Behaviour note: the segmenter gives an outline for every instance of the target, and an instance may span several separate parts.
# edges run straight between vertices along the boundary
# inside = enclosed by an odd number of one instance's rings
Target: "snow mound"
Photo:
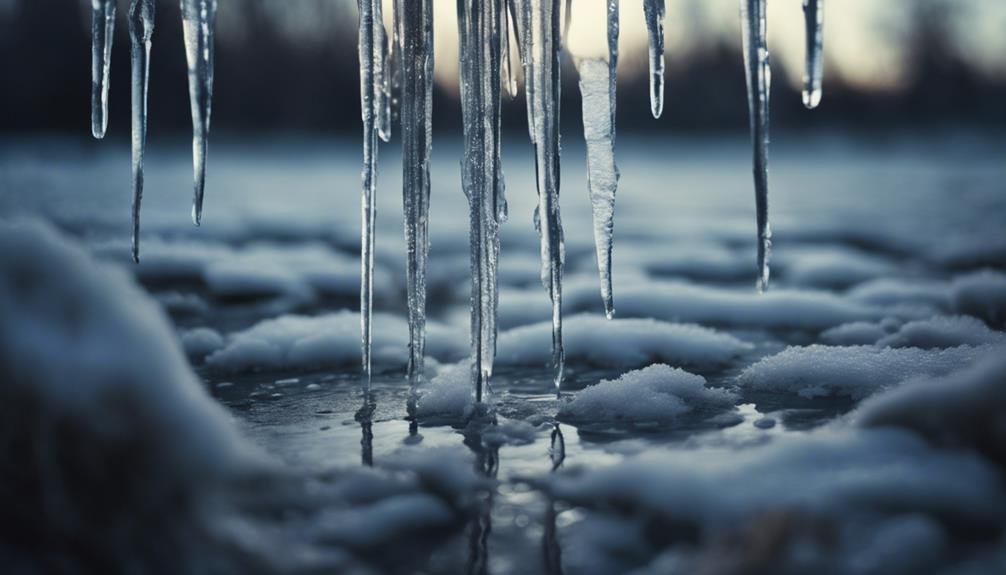
[[[650,319],[607,319],[601,316],[581,314],[564,319],[564,345],[567,363],[606,367],[640,367],[656,362],[707,369],[726,364],[753,346],[730,335],[695,325],[674,324]],[[544,322],[512,329],[500,334],[497,355],[497,365],[546,365],[551,359],[551,322]]]
[[[912,430],[942,446],[975,448],[995,460],[1002,466],[1006,466],[1006,423],[1003,418],[1006,408],[1006,347],[1001,347],[999,355],[991,355],[972,365],[943,377],[923,378],[871,398],[864,402],[852,416],[861,425],[866,427],[897,426]]]
[[[680,572],[729,572],[786,573],[824,572],[853,573],[866,560],[885,560],[874,572],[895,572],[894,567],[921,552],[913,544],[929,543],[924,552],[933,561],[927,568],[957,559],[950,550],[944,551],[945,538],[981,533],[994,538],[1006,516],[1006,493],[997,470],[973,453],[935,450],[913,434],[899,430],[824,429],[807,434],[777,437],[771,442],[741,450],[725,447],[682,448],[648,452],[606,467],[557,474],[549,480],[552,495],[578,508],[584,519],[565,532],[563,546],[583,552],[568,557],[579,573],[625,572],[644,565],[642,572],[679,572],[661,567],[660,559],[672,557]],[[894,529],[898,522],[926,528]]]
[[[926,350],[914,348],[893,349],[870,346],[836,347],[814,345],[806,347],[791,347],[775,355],[763,359],[745,369],[736,380],[741,387],[751,390],[794,393],[807,398],[823,396],[844,396],[858,400],[914,377],[946,375],[995,351],[995,346],[964,346],[940,350]]]
[[[728,391],[708,387],[703,377],[661,364],[656,364],[642,369],[625,373],[616,380],[606,380],[577,392],[573,399],[560,407],[559,417],[568,421],[626,423],[652,423],[669,424],[692,412],[714,412],[732,408],[736,401],[736,395]]]
[[[758,294],[752,289],[741,290],[684,283],[637,279],[615,287],[616,318],[644,318],[721,327],[776,330],[796,330],[817,333],[838,325],[855,321],[875,321],[891,315],[871,305],[860,303],[829,292],[808,290],[780,289]],[[550,318],[548,297],[539,290],[511,290],[501,290],[500,303],[500,324],[503,329],[544,321]],[[586,311],[600,313],[601,305],[595,277],[570,277],[564,284],[564,311],[568,314]]]
[[[872,345],[890,334],[884,322],[873,322],[859,321],[840,325],[822,332],[820,336],[821,341],[829,345],[843,346]]]
[[[0,363],[5,368],[0,384],[0,494],[5,526],[11,526],[36,550],[45,549],[52,566],[80,560],[123,569],[188,571],[209,536],[198,514],[224,481],[259,467],[264,460],[238,435],[229,415],[210,398],[191,371],[175,334],[158,305],[119,270],[99,263],[44,225],[32,223],[0,223]],[[188,553],[164,558],[165,550],[186,549]]]
[[[957,312],[978,317],[994,327],[1006,327],[1006,274],[992,271],[985,271],[954,278],[951,287],[953,305]]]
[[[201,327],[182,332],[180,336],[180,340],[187,356],[192,360],[201,362],[207,356],[223,347],[224,343],[223,337],[215,330],[205,327]]]
[[[207,358],[207,365],[224,372],[287,370],[309,371],[318,369],[357,366],[360,360],[359,313],[341,310],[335,313],[318,316],[289,315],[263,321],[245,330],[229,335],[225,346]],[[375,314],[373,318],[373,362],[383,368],[398,368],[407,364],[408,329],[406,321],[401,317],[385,314]],[[456,361],[467,354],[467,347],[460,331],[431,322],[427,326],[427,354],[439,361]]]
[[[432,419],[461,420],[468,415],[474,402],[474,393],[471,381],[471,366],[469,362],[462,362],[457,364],[441,367],[436,376],[431,380],[429,385],[420,391],[421,395],[417,403],[416,416],[422,419]]]
[[[846,293],[849,299],[863,304],[878,306],[912,306],[941,311],[951,308],[949,284],[945,282],[927,280],[878,279],[857,285]]]
[[[881,347],[890,347],[945,348],[966,345],[977,345],[1006,342],[1006,334],[989,329],[982,321],[970,316],[940,316],[928,319],[908,322],[895,332],[878,340],[877,345]]]
[[[889,260],[852,249],[836,247],[804,247],[790,250],[779,250],[773,255],[782,275],[786,282],[794,285],[839,290],[864,282],[893,274],[896,268]]]

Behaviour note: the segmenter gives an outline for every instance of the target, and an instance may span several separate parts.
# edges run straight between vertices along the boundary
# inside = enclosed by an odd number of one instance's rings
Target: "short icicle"
[[[217,0],[181,0],[184,42],[186,54],[193,132],[193,155],[194,193],[192,211],[192,222],[198,226],[201,222],[205,184],[206,158],[211,120],[214,74],[214,37],[217,6]]]
[[[376,193],[378,138],[378,111],[380,87],[382,83],[378,78],[376,70],[382,65],[383,55],[378,42],[384,28],[383,23],[378,19],[380,0],[358,0],[359,16],[359,38],[358,51],[360,67],[361,111],[363,131],[363,157],[361,215],[361,299],[360,307],[361,319],[361,360],[366,384],[369,388],[371,372],[372,314],[376,207]]]
[[[144,188],[144,160],[147,130],[147,101],[149,78],[150,53],[155,21],[155,0],[132,0],[129,12],[129,32],[131,44],[131,82],[132,132],[131,139],[132,161],[132,255],[134,262],[139,262],[139,242],[140,210]]]
[[[113,42],[117,4],[116,0],[92,0],[92,84],[91,89],[92,133],[95,138],[100,139],[104,138],[106,132],[108,120],[108,103],[111,55]]]
[[[433,55],[433,0],[396,0],[396,34],[400,42],[401,72],[401,105],[400,109],[403,171],[403,201],[407,255],[407,293],[409,320],[409,356],[407,376],[413,391],[423,378],[426,322],[426,273],[429,244],[428,235],[428,223],[430,192],[430,168],[432,125]]]
[[[766,0],[741,0],[742,39],[749,108],[750,126],[753,145],[753,172],[755,189],[757,230],[758,234],[757,255],[758,278],[757,285],[759,291],[767,290],[770,276],[769,263],[771,243],[771,231],[768,218],[768,155],[769,133],[769,103],[771,76],[767,38]]]
[[[659,118],[662,114],[664,94],[664,32],[665,0],[643,0],[646,25],[648,33],[651,111],[654,118]]]
[[[499,226],[506,218],[506,205],[500,158],[500,123],[501,25],[503,0],[458,0],[458,13],[460,45],[461,96],[463,120],[464,153],[462,163],[462,183],[469,205],[472,287],[471,318],[472,374],[475,399],[478,404],[486,403],[495,357],[497,329],[498,288],[497,270],[499,251]]]
[[[539,233],[542,263],[542,282],[552,302],[553,352],[554,383],[558,395],[563,377],[564,357],[562,334],[562,280],[564,261],[564,244],[559,205],[560,179],[560,136],[559,132],[560,76],[560,0],[525,0],[523,8],[527,11],[524,43],[526,64],[526,91],[529,104],[532,139],[534,145],[539,203],[534,214],[535,225]]]
[[[593,229],[602,296],[606,316],[610,319],[614,314],[612,278],[613,217],[619,174],[614,157],[616,90],[619,26],[619,0],[603,0],[607,14],[607,52],[604,57],[575,58],[580,81],[584,135],[587,151],[588,187],[593,216]]]
[[[822,97],[823,51],[824,0],[803,0],[806,34],[806,59],[804,76],[803,103],[807,109],[814,109],[819,105]]]
[[[375,106],[377,117],[377,128],[380,139],[385,142],[391,141],[391,68],[390,64],[392,49],[389,45],[387,30],[384,26],[382,0],[373,0],[374,33],[374,45],[376,52],[374,58],[374,80]]]

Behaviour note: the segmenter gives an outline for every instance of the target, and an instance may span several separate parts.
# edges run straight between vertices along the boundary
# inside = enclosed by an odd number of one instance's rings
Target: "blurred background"
[[[825,39],[825,101],[813,114],[803,110],[799,97],[804,37],[801,0],[771,0],[769,29],[773,61],[773,124],[786,129],[837,128],[848,131],[897,128],[956,127],[1003,128],[1006,122],[1006,6],[1002,0],[843,0],[827,4]],[[355,133],[359,127],[356,42],[356,3],[352,0],[221,0],[219,9],[214,124],[215,135],[286,132]],[[618,114],[620,131],[739,132],[747,128],[737,0],[671,0],[666,3],[667,74],[665,116],[653,121],[647,104],[645,31],[640,0],[623,0]],[[53,132],[89,134],[90,0],[0,0],[0,64],[5,72],[4,88],[0,92],[0,133]],[[153,132],[186,134],[191,130],[178,1],[159,2],[152,60],[150,119]],[[435,99],[435,129],[456,131],[458,125],[456,1],[435,0],[437,93]],[[129,119],[127,0],[120,1],[112,68],[110,138],[126,139]],[[579,98],[571,64],[567,60],[563,111],[566,121],[579,123]],[[503,122],[507,129],[524,129],[523,101],[519,98],[505,105]],[[590,0],[573,2],[574,20],[604,18]]]

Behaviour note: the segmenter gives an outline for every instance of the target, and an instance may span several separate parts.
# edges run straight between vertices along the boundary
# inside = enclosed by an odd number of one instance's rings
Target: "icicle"
[[[769,132],[769,102],[771,75],[767,42],[767,27],[766,0],[741,0],[742,38],[748,97],[750,122],[753,144],[753,171],[755,188],[758,237],[757,258],[759,291],[767,290],[769,279],[769,254],[771,246],[771,232],[768,220],[768,154]]]
[[[217,5],[217,0],[181,0],[183,29],[188,69],[190,99],[193,128],[193,149],[194,195],[192,211],[192,220],[195,225],[201,225],[205,180],[206,157],[211,120],[214,72],[214,36]]]
[[[813,109],[819,105],[822,95],[823,57],[823,42],[824,0],[803,0],[806,30],[806,64],[804,76],[803,102],[806,108]]]
[[[373,0],[374,36],[375,49],[379,51],[374,60],[374,88],[376,99],[375,108],[377,116],[378,134],[381,140],[385,142],[390,141],[391,133],[391,72],[389,63],[391,56],[387,34],[383,21],[382,0]]]
[[[644,0],[644,11],[649,41],[649,56],[651,112],[654,118],[659,118],[662,114],[664,91],[663,85],[664,79],[664,37],[663,24],[665,12],[665,0]]]
[[[360,65],[361,110],[363,130],[363,149],[364,165],[362,175],[361,228],[361,328],[362,368],[369,386],[371,372],[372,312],[376,207],[376,190],[378,139],[378,107],[381,82],[378,81],[377,71],[382,65],[383,54],[378,43],[384,23],[378,19],[380,0],[358,0],[359,14],[359,43],[358,50]]]
[[[132,139],[132,187],[133,191],[132,212],[132,255],[135,262],[139,262],[139,234],[140,212],[144,183],[144,175],[143,166],[146,143],[147,121],[147,100],[149,75],[150,52],[155,20],[155,0],[132,0],[129,13],[129,28],[131,47]]]
[[[611,269],[613,217],[619,174],[614,157],[616,94],[616,75],[618,52],[619,20],[619,0],[605,0],[607,15],[607,33],[608,49],[606,58],[586,58],[577,60],[582,100],[582,113],[587,154],[589,196],[592,208],[595,245],[601,284],[601,292],[606,315],[610,319],[614,314]]]
[[[501,83],[504,88],[504,92],[509,99],[515,98],[518,92],[516,78],[511,66],[510,47],[509,42],[511,30],[516,24],[508,13],[507,7],[504,7],[501,11],[502,22],[501,27]]]
[[[107,122],[110,68],[110,61],[113,42],[117,2],[114,0],[92,0],[92,87],[91,91],[92,131],[93,136],[98,139],[104,138],[107,127]]]
[[[428,248],[428,221],[430,190],[430,166],[432,123],[433,53],[433,11],[432,0],[396,0],[397,21],[396,30],[401,52],[402,95],[400,108],[403,163],[403,199],[407,253],[407,292],[410,334],[408,372],[408,378],[413,387],[421,381],[424,367],[426,312],[426,276]]]
[[[529,117],[535,151],[539,204],[535,211],[534,220],[540,239],[542,263],[542,281],[551,299],[553,307],[553,352],[554,382],[558,391],[562,380],[564,364],[561,309],[564,250],[559,204],[560,170],[559,98],[560,94],[560,0],[525,0],[523,8],[527,11],[524,44],[527,70],[526,91],[531,113]]]
[[[498,287],[497,268],[499,249],[499,225],[506,217],[506,205],[500,160],[500,92],[502,0],[458,0],[458,10],[464,149],[462,164],[462,183],[469,205],[472,287],[471,321],[472,373],[476,401],[482,404],[487,393],[495,356],[497,328]]]

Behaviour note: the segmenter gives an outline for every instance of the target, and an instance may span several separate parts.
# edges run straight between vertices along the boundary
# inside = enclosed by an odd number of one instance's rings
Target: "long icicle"
[[[755,189],[758,239],[757,249],[758,285],[759,292],[767,289],[770,275],[769,262],[771,243],[771,231],[768,218],[768,155],[769,133],[769,103],[771,76],[767,38],[766,0],[741,0],[742,39],[749,108],[750,123],[753,145],[753,172]]]
[[[131,43],[131,81],[132,133],[131,138],[132,160],[132,255],[135,262],[139,262],[139,242],[140,210],[144,186],[144,159],[146,144],[147,122],[147,101],[149,78],[150,53],[155,21],[155,0],[132,0],[129,12],[129,32]]]
[[[413,389],[423,378],[426,322],[426,276],[428,249],[428,221],[430,194],[430,168],[432,124],[433,54],[433,11],[432,0],[396,0],[397,20],[397,36],[400,41],[401,67],[401,121],[403,176],[403,202],[407,251],[407,291],[410,337],[407,376]]]
[[[181,5],[182,11],[183,31],[188,71],[188,78],[193,130],[193,159],[194,193],[191,219],[196,226],[201,224],[205,183],[206,159],[211,119],[214,77],[214,37],[217,6],[217,0],[182,0]]]
[[[378,95],[380,91],[375,70],[380,66],[383,56],[377,43],[378,36],[377,27],[383,28],[383,22],[375,18],[375,7],[379,6],[380,0],[358,0],[359,14],[359,43],[358,50],[360,67],[361,112],[363,129],[363,158],[361,214],[361,352],[362,368],[369,387],[371,372],[373,277],[376,213],[376,189],[378,142]]]
[[[110,72],[110,64],[114,33],[117,2],[113,0],[92,0],[92,80],[91,93],[92,133],[95,138],[100,139],[104,138],[108,122],[108,103]]]
[[[813,109],[819,106],[822,96],[823,58],[823,40],[824,8],[825,0],[803,0],[806,32],[806,59],[804,77],[803,102],[806,108]]]
[[[648,33],[651,111],[654,118],[659,118],[662,114],[664,94],[664,34],[663,25],[665,13],[665,0],[644,0],[644,14]]]
[[[614,155],[617,65],[619,28],[619,0],[605,0],[607,16],[607,36],[608,48],[606,58],[595,57],[576,60],[582,99],[582,113],[587,154],[589,198],[591,202],[593,218],[593,229],[602,296],[606,315],[610,319],[614,314],[612,279],[613,218],[619,174]]]
[[[552,321],[553,325],[552,360],[554,371],[554,384],[559,394],[564,368],[564,356],[562,336],[562,279],[564,260],[564,244],[559,205],[560,175],[559,105],[560,101],[560,0],[525,0],[524,7],[529,13],[524,19],[528,23],[523,39],[528,68],[526,91],[531,110],[532,140],[534,145],[539,203],[535,211],[534,220],[540,239],[542,266],[542,282],[552,302]]]
[[[500,109],[501,37],[502,0],[458,0],[458,11],[464,150],[462,165],[462,185],[469,202],[472,291],[471,319],[472,377],[476,402],[480,404],[486,400],[496,352],[498,289],[497,269],[499,250],[499,226],[506,218],[506,205],[500,158]]]
[[[501,80],[504,92],[508,99],[512,99],[516,97],[518,92],[516,76],[512,68],[510,53],[510,33],[517,23],[513,21],[507,6],[505,4],[501,11]]]

